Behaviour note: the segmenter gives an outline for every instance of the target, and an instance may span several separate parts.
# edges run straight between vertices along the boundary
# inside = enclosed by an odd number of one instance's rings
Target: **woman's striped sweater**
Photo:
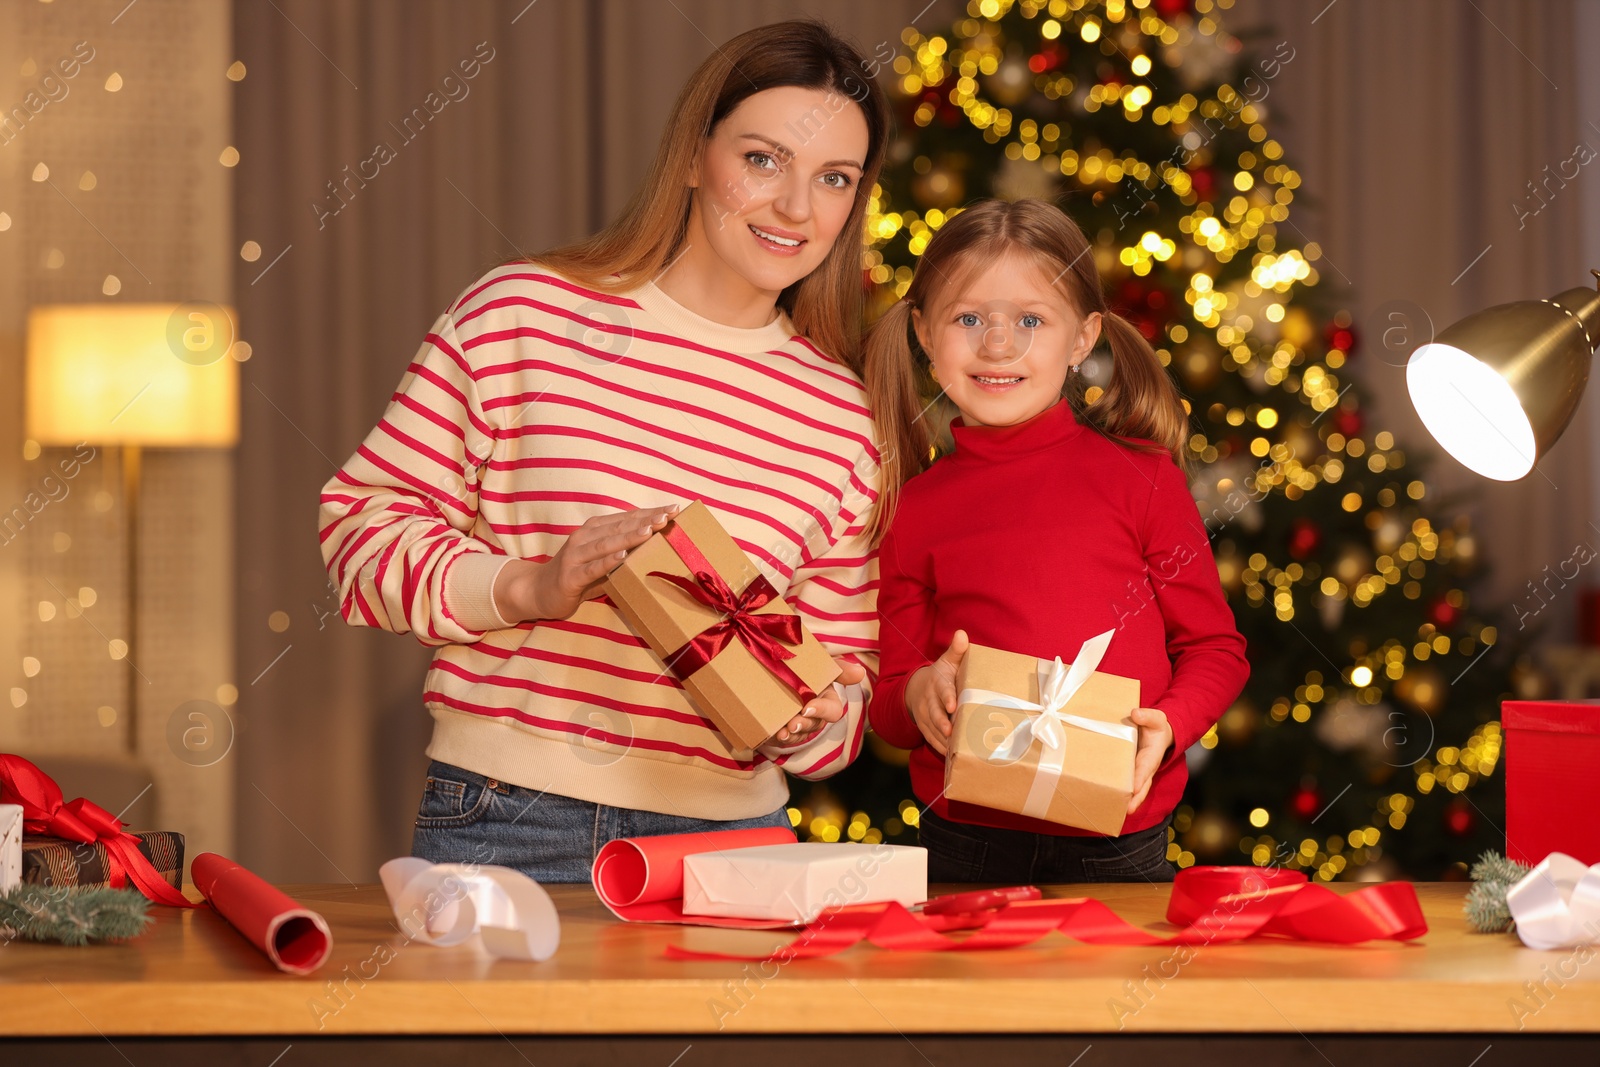
[[[468,288],[433,325],[377,427],[322,490],[320,520],[322,553],[347,622],[411,634],[436,650],[423,695],[435,723],[428,756],[510,783],[603,804],[709,819],[749,818],[772,812],[788,800],[783,770],[811,779],[837,773],[859,753],[864,727],[863,707],[877,668],[876,557],[862,533],[879,488],[872,425],[859,378],[796,334],[786,316],[757,329],[732,328],[693,314],[651,283],[620,297],[589,290],[536,265],[516,262],[495,268]],[[510,557],[544,561],[590,516],[702,499],[832,654],[853,659],[867,669],[867,683],[847,688],[847,716],[801,747],[737,751],[704,719],[690,698],[604,597],[586,601],[570,619],[505,624],[490,591]]]

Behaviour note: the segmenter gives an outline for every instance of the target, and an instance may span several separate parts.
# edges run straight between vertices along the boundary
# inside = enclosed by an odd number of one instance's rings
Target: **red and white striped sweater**
[[[788,800],[784,770],[810,779],[833,775],[858,755],[864,727],[863,707],[877,670],[876,556],[862,533],[879,485],[871,419],[859,378],[795,334],[786,315],[757,330],[719,325],[680,306],[652,283],[620,297],[586,289],[534,264],[514,263],[495,268],[468,288],[434,324],[375,430],[323,489],[319,522],[323,556],[347,622],[412,634],[436,651],[423,697],[436,723],[428,756],[510,783],[599,803],[699,818],[736,820],[770,813]],[[832,655],[853,658],[869,672],[865,685],[847,688],[847,716],[801,747],[738,752],[701,715],[690,698],[604,597],[585,602],[571,619],[505,624],[490,593],[500,568],[513,556],[543,562],[591,515],[703,500]]]

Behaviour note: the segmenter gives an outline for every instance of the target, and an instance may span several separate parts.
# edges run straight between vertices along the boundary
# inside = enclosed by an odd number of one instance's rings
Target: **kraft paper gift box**
[[[19,884],[21,879],[21,841],[23,825],[23,811],[20,805],[10,804],[0,804],[0,894]]]
[[[1140,683],[1136,680],[1095,670],[1114,632],[1109,631],[1085,642],[1073,664],[1067,665],[981,645],[970,645],[957,672],[958,703],[946,765],[945,794],[947,799],[985,806],[1108,835],[1120,835],[1132,791],[1137,732],[1130,713],[1139,706]]]
[[[98,842],[87,843],[45,836],[32,836],[22,842],[22,882],[50,885],[79,887],[108,886],[110,882],[110,865],[105,845]],[[185,840],[182,834],[169,831],[136,832],[137,849],[148,859],[158,875],[175,888],[181,889]],[[133,887],[131,878],[125,885]]]
[[[827,908],[855,904],[897,902],[908,907],[927,900],[927,851],[921,847],[818,842],[759,846],[688,855],[683,858],[683,914],[808,923]]]
[[[604,587],[613,604],[691,695],[700,711],[739,749],[750,750],[768,739],[802,708],[805,698],[823,692],[839,675],[839,667],[702,502],[696,501],[683,509],[669,525],[637,548],[612,572]]]

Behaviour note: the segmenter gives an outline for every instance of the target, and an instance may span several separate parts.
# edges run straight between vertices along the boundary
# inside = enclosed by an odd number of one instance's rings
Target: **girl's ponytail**
[[[1186,469],[1186,443],[1188,436],[1188,416],[1173,381],[1142,333],[1131,323],[1108,308],[1102,311],[1102,331],[1112,351],[1112,375],[1107,387],[1094,403],[1080,409],[1084,418],[1111,436],[1153,443],[1170,454],[1181,469]]]
[[[880,470],[880,493],[867,530],[874,544],[881,539],[891,520],[904,482],[927,467],[931,443],[917,381],[919,370],[926,365],[912,331],[912,304],[908,298],[896,301],[870,328],[864,346],[864,382],[869,408],[874,414]]]

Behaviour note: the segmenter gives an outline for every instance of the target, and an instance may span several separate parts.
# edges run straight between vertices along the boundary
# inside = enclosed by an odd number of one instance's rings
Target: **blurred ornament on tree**
[[[1175,362],[1189,387],[1198,392],[1208,391],[1215,386],[1222,372],[1221,362],[1222,356],[1214,341],[1208,335],[1193,335],[1177,347]]]
[[[1238,826],[1220,814],[1207,810],[1202,810],[1193,816],[1188,830],[1182,835],[1181,846],[1200,860],[1215,861],[1231,853],[1237,856],[1236,847],[1239,835]]]
[[[1458,604],[1453,602],[1456,591],[1452,590],[1441,594],[1430,603],[1428,610],[1429,620],[1441,630],[1450,630],[1460,622],[1463,613]]]
[[[1382,746],[1384,735],[1390,726],[1389,709],[1385,704],[1366,705],[1347,698],[1342,698],[1323,710],[1316,720],[1314,731],[1321,742],[1336,751],[1364,750],[1369,752]]]
[[[1511,681],[1516,698],[1520,700],[1538,700],[1550,698],[1556,690],[1555,680],[1553,676],[1536,662],[1531,655],[1524,654],[1518,657],[1511,670]]]
[[[912,181],[912,193],[919,207],[925,210],[937,208],[943,209],[958,205],[965,199],[965,187],[961,175],[947,166],[941,164],[932,166],[926,174],[920,174]]]
[[[1285,312],[1281,327],[1281,338],[1298,349],[1305,349],[1316,337],[1316,324],[1309,312],[1303,307],[1289,307]]]
[[[1290,806],[1295,815],[1303,819],[1309,820],[1315,817],[1322,807],[1322,797],[1313,784],[1304,784],[1295,791],[1291,798]]]
[[[1351,318],[1348,312],[1340,311],[1325,329],[1325,339],[1329,349],[1337,349],[1345,353],[1346,359],[1353,358],[1356,353],[1357,338],[1351,323]]]
[[[1008,107],[1014,107],[1028,99],[1033,94],[1033,75],[1019,49],[1011,49],[994,74],[984,80],[990,96]]]
[[[1302,515],[1291,522],[1287,549],[1293,558],[1304,561],[1319,552],[1322,542],[1322,531],[1315,521]]]
[[[1373,554],[1366,546],[1359,544],[1348,544],[1339,551],[1332,565],[1332,575],[1347,587],[1352,587],[1364,577],[1372,572],[1374,561]]]
[[[1396,698],[1410,707],[1430,717],[1436,715],[1443,705],[1448,692],[1449,686],[1443,674],[1432,663],[1409,666],[1400,678],[1395,681],[1392,690]]]
[[[1469,803],[1463,797],[1457,797],[1446,805],[1444,811],[1444,824],[1448,832],[1457,837],[1465,837],[1471,834],[1477,824],[1477,818]]]
[[[1261,714],[1257,707],[1246,697],[1242,697],[1224,713],[1217,724],[1218,738],[1221,743],[1234,747],[1241,747],[1247,745],[1255,735],[1261,723]]]

